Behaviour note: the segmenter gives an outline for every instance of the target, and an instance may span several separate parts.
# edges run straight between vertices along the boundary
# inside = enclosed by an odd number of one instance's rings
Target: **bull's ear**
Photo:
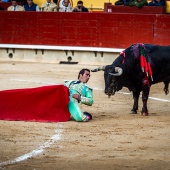
[[[115,67],[115,72],[117,73],[112,73],[110,72],[109,74],[114,76],[118,76],[122,75],[123,71],[123,69],[119,67]]]

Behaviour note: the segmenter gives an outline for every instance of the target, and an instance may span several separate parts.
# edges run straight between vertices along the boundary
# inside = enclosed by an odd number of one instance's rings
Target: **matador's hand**
[[[81,100],[81,99],[80,95],[76,94],[74,94],[71,96],[79,101]]]

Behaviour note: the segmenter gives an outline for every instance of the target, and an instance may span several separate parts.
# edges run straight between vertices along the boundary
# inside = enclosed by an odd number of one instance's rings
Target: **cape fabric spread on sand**
[[[69,120],[70,116],[68,109],[69,96],[69,92],[68,88],[63,85],[53,85],[51,86],[46,86],[33,88],[19,89],[8,90],[0,91],[0,119],[3,120],[18,120],[27,121],[48,122],[64,122]]]

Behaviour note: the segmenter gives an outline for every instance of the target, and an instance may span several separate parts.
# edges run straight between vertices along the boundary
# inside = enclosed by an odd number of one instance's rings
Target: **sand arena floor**
[[[0,169],[17,170],[95,170],[117,170],[121,169],[134,170],[170,170],[170,93],[167,97],[163,91],[163,83],[152,86],[150,96],[155,98],[164,99],[167,101],[159,101],[151,99],[147,102],[150,116],[146,117],[140,115],[141,108],[142,104],[140,99],[139,106],[139,113],[136,115],[129,114],[133,104],[132,95],[119,93],[109,99],[103,92],[104,85],[103,76],[103,72],[91,73],[91,78],[88,84],[94,88],[94,98],[95,102],[92,107],[82,106],[82,109],[91,112],[93,116],[93,120],[86,123],[71,121],[60,123],[44,123],[34,122],[12,121],[0,121]],[[50,64],[36,63],[6,62],[0,62],[0,90],[20,88],[35,87],[52,84],[60,84],[67,79],[76,79],[79,70],[86,67],[93,68],[96,66],[80,65],[68,65]],[[126,88],[120,92],[129,92]]]

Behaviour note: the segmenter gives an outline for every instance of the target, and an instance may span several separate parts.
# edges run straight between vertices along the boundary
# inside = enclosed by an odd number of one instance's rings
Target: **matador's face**
[[[85,70],[84,74],[82,74],[84,75],[80,74],[79,80],[84,83],[87,83],[90,77],[90,72],[89,72]]]

